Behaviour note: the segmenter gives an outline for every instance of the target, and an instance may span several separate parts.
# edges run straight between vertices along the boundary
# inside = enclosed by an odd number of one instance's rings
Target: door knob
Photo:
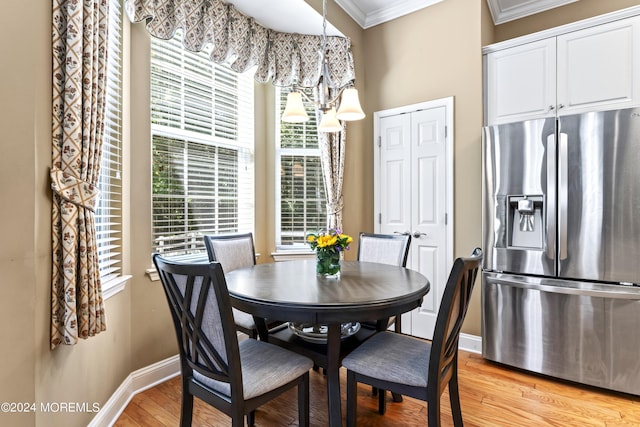
[[[427,234],[426,233],[422,233],[417,231],[415,231],[414,230],[413,237],[417,239],[421,237],[422,236],[427,236]]]

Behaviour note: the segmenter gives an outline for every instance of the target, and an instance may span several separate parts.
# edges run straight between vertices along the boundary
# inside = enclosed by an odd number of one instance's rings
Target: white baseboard
[[[482,337],[478,336],[461,333],[459,339],[459,349],[474,353],[481,354],[482,350]]]
[[[133,372],[127,377],[100,410],[88,425],[88,427],[102,427],[106,426],[111,427],[116,421],[134,395],[176,376],[180,373],[180,367],[179,356],[176,355],[148,366]]]

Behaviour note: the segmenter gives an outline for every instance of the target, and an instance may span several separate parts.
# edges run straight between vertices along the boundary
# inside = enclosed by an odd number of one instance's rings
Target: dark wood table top
[[[414,304],[430,290],[430,283],[426,277],[415,271],[393,265],[353,261],[343,261],[340,278],[325,278],[316,274],[316,260],[302,260],[263,264],[233,271],[227,274],[227,284],[235,306],[240,309],[258,316],[290,321],[326,323],[333,322],[347,322],[353,320],[355,314],[361,319],[375,319],[387,317],[403,312],[404,304]]]

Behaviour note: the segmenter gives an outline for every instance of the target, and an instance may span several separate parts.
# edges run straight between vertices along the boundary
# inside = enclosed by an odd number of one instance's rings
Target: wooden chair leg
[[[401,317],[402,316],[398,315],[395,318],[395,325],[394,325],[396,334],[397,333],[401,333]],[[398,393],[392,392],[393,402],[394,402],[398,403],[403,401],[402,395]]]
[[[386,411],[386,390],[380,389],[378,391],[378,411],[380,415],[384,415]]]
[[[456,359],[453,363],[452,370],[452,376],[449,382],[449,389],[450,401],[453,421],[455,427],[462,427],[463,423],[461,411],[457,373],[457,355]]]
[[[347,369],[347,381],[346,385],[347,403],[347,415],[346,417],[347,427],[355,427],[356,423],[357,409],[357,383],[355,380],[355,374]]]
[[[298,386],[298,413],[299,421],[298,425],[301,427],[309,427],[310,423],[309,391],[309,374],[308,372],[303,376],[303,380]]]
[[[192,394],[188,393],[188,387],[187,383],[183,379],[182,384],[181,408],[180,425],[182,427],[191,427],[192,423],[193,407],[194,399]]]
[[[244,414],[233,411],[230,415],[231,417],[231,427],[244,427],[245,420],[244,419]]]
[[[436,396],[428,400],[428,426],[440,426],[440,399],[438,394],[436,392]]]
[[[250,411],[246,416],[247,424],[248,427],[253,427],[255,424],[255,409],[254,411]]]

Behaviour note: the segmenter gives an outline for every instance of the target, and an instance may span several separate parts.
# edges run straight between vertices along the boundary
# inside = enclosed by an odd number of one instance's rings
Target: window
[[[205,252],[202,235],[252,231],[254,222],[253,80],[250,74],[238,74],[226,67],[213,63],[206,53],[193,53],[184,49],[179,34],[169,41],[153,39],[151,57],[152,176],[152,224],[153,250],[168,256],[188,255]]]
[[[306,247],[304,238],[308,232],[326,228],[327,220],[326,203],[318,143],[315,111],[307,104],[307,110],[310,120],[304,123],[283,123],[279,119],[286,103],[286,98],[290,89],[283,88],[277,91],[276,100],[276,112],[278,110],[276,144],[276,163],[279,167],[276,179],[276,245],[278,249],[293,249]],[[312,97],[312,89],[305,89],[307,94]]]
[[[95,219],[99,268],[103,291],[110,286],[104,284],[121,276],[122,262],[122,210],[121,206],[122,200],[122,73],[122,9],[119,0],[110,0],[109,11],[109,20],[107,66],[107,83],[105,103],[105,111],[103,145],[99,183],[100,195],[95,214]]]

